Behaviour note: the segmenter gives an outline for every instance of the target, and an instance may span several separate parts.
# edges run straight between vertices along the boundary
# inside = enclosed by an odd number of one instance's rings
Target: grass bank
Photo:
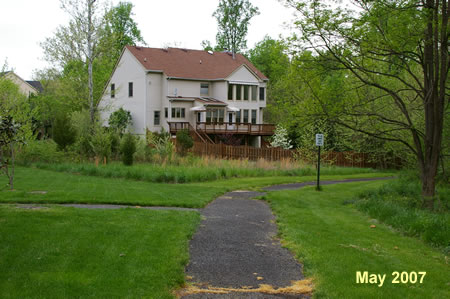
[[[240,189],[250,189],[277,184],[310,181],[314,180],[315,176],[293,177],[295,176],[279,177],[245,178],[238,178],[200,183],[174,184],[155,183],[140,181],[112,178],[95,177],[51,171],[33,168],[18,167],[16,170],[15,191],[10,191],[5,188],[0,191],[0,202],[37,203],[86,203],[97,204],[101,203],[156,206],[173,206],[195,208],[201,208],[218,196],[228,191]],[[323,176],[322,179],[340,179],[358,177],[372,177],[390,175],[381,173],[365,173],[355,175]],[[1,186],[6,186],[7,180],[3,175],[0,179]]]
[[[316,174],[316,169],[310,166],[288,163],[271,163],[263,161],[253,162],[246,161],[220,160],[204,158],[203,159],[195,158],[191,162],[187,162],[181,165],[167,165],[144,163],[131,166],[125,166],[121,163],[115,162],[105,165],[101,165],[97,167],[91,163],[35,163],[31,166],[41,169],[109,178],[121,178],[125,179],[159,183],[185,183],[213,181],[223,179],[250,177],[302,176],[312,176]],[[321,168],[321,175],[347,175],[367,173],[377,173],[377,170],[365,168],[354,168],[334,167],[330,166]]]
[[[421,189],[419,180],[413,174],[402,174],[397,180],[391,181],[374,190],[370,190],[360,193],[355,203],[356,207],[360,210],[400,231],[406,235],[418,237],[433,246],[440,247],[448,254],[450,254],[450,186],[446,185],[438,186],[435,212],[422,208]]]
[[[2,298],[142,298],[172,298],[171,291],[184,283],[184,267],[188,261],[188,242],[198,223],[200,216],[195,212],[163,211],[152,211],[135,209],[115,210],[94,210],[54,207],[35,209],[18,208],[12,205],[0,205],[0,212],[0,291]]]
[[[323,186],[323,191],[319,192],[310,187],[289,191],[271,192],[266,197],[277,217],[278,227],[285,246],[289,248],[304,265],[305,276],[314,278],[316,286],[314,297],[322,298],[446,298],[450,297],[448,258],[440,251],[429,246],[419,239],[404,236],[390,227],[380,223],[357,210],[354,206],[344,203],[369,189],[375,190],[386,182],[362,182]],[[422,283],[392,283],[394,271],[405,272],[427,272]],[[386,279],[382,287],[375,284],[356,284],[356,271],[367,271],[371,274],[386,274]]]

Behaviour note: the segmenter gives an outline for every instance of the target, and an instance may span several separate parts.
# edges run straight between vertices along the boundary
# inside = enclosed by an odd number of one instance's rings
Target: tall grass
[[[93,176],[98,176],[110,178],[121,178],[151,182],[170,183],[185,183],[211,181],[221,179],[244,177],[292,176],[309,176],[317,174],[315,168],[307,165],[302,165],[285,161],[275,162],[260,161],[254,162],[246,160],[223,160],[207,158],[201,158],[187,157],[189,158],[179,159],[173,164],[137,164],[130,167],[124,166],[118,163],[113,163],[97,167],[93,164],[89,163],[34,163],[33,165],[38,168],[63,172],[76,173]],[[321,173],[325,175],[341,175],[377,172],[372,169],[333,167],[325,167],[321,169]]]
[[[401,174],[398,180],[388,182],[377,190],[361,193],[356,203],[356,207],[360,210],[381,221],[399,230],[407,235],[421,238],[426,242],[434,246],[442,247],[447,254],[450,254],[450,186],[441,186],[438,188],[436,210],[433,211],[422,209],[421,189],[419,179],[411,174]]]

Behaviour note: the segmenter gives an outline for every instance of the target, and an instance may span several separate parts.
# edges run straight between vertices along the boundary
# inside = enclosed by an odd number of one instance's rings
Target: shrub
[[[115,130],[120,134],[123,134],[124,130],[126,130],[128,126],[132,124],[132,119],[130,111],[124,110],[123,108],[119,108],[119,109],[111,114],[109,118],[109,126]]]
[[[27,165],[31,163],[36,162],[55,163],[63,161],[65,156],[63,152],[58,151],[58,146],[53,140],[50,139],[46,140],[36,140],[28,142],[28,143],[20,148],[17,153],[17,160],[19,163]]]
[[[128,133],[123,136],[122,140],[121,147],[122,158],[123,164],[129,166],[133,164],[133,156],[136,151],[136,141],[134,136],[129,133]]]
[[[103,160],[104,164],[106,164],[106,163],[109,158],[111,154],[111,138],[109,132],[104,128],[99,125],[96,125],[94,129],[94,133],[91,139],[90,145],[91,145],[92,150],[95,154],[96,158]]]
[[[76,133],[70,122],[69,117],[65,114],[59,114],[55,119],[53,126],[53,137],[54,141],[58,144],[58,148],[61,150],[65,150],[68,146],[73,144],[76,139]]]
[[[91,144],[92,140],[91,141],[92,135],[92,126],[90,116],[90,112],[87,110],[80,111],[76,111],[72,113],[70,118],[71,120],[71,124],[74,129],[76,133],[76,140],[73,146],[73,150],[82,155],[86,157],[90,157],[94,154],[92,148]]]
[[[182,129],[184,130],[179,130],[176,135],[176,138],[177,144],[180,150],[181,155],[184,156],[185,156],[188,150],[193,147],[193,139],[190,135],[188,130],[186,129]]]

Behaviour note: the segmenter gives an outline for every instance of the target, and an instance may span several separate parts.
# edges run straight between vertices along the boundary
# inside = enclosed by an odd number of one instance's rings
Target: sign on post
[[[320,149],[324,144],[324,135],[322,134],[316,134],[316,146],[318,146],[318,155],[317,174],[317,183],[316,190],[319,191],[320,189]]]
[[[318,134],[314,135],[316,136],[316,146],[320,146],[319,147],[324,145],[324,135],[322,134]]]

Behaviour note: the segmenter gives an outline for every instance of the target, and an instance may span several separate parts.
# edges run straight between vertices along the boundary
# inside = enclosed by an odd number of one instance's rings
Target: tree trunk
[[[92,10],[95,0],[88,0],[88,30],[87,41],[88,53],[87,57],[88,63],[88,76],[89,100],[90,114],[91,122],[94,123],[95,117],[94,105],[93,92],[93,60],[92,37],[93,33],[92,16]]]
[[[11,171],[9,176],[9,180],[10,190],[13,190],[14,188],[14,176],[15,156],[14,146],[14,142],[13,141],[10,145],[11,157]]]

